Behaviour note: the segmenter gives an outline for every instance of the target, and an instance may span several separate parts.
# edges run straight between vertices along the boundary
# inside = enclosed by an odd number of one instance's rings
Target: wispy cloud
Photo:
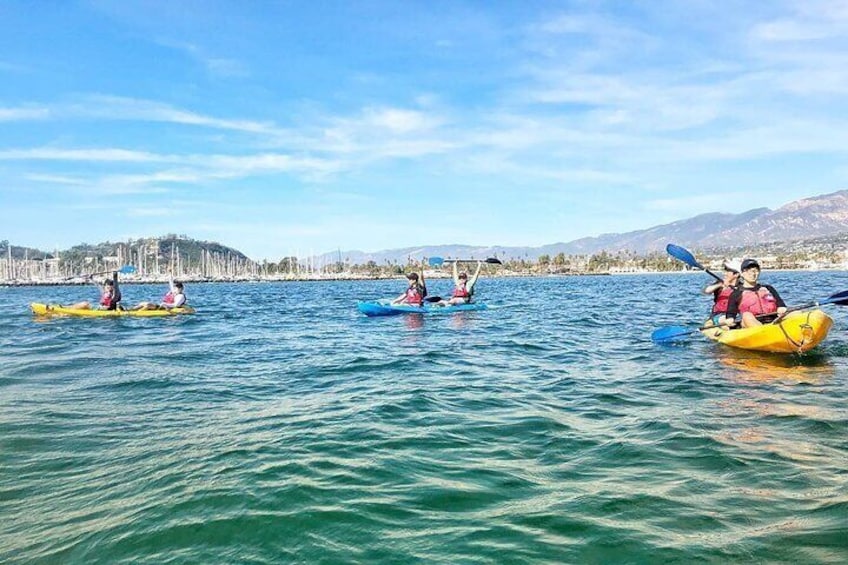
[[[176,50],[185,54],[206,68],[207,71],[213,75],[221,77],[235,77],[244,78],[250,75],[248,68],[241,62],[235,59],[231,58],[210,55],[206,50],[195,44],[159,38],[155,41],[161,46]]]
[[[79,103],[57,106],[57,113],[72,116],[118,120],[164,122],[254,133],[274,133],[274,128],[271,123],[246,120],[234,120],[217,118],[174,107],[168,104],[149,100],[103,95],[89,95]]]
[[[42,174],[25,174],[24,178],[33,182],[49,184],[55,184],[75,186],[79,186],[87,184],[87,180],[82,178],[69,176]]]
[[[70,149],[48,148],[32,148],[30,149],[13,149],[0,151],[0,160],[39,160],[62,161],[109,162],[172,162],[175,158],[145,152],[113,148],[101,149]]]
[[[36,106],[27,106],[23,107],[0,107],[0,122],[5,121],[17,121],[44,120],[50,118],[50,112],[48,108]]]

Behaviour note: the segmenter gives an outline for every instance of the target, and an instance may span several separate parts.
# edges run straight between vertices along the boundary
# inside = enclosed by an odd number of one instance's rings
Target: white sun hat
[[[736,273],[741,273],[741,258],[732,258],[724,261],[723,264],[724,269],[732,271]]]

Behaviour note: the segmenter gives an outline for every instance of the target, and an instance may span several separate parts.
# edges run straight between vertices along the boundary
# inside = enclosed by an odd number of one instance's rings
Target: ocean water
[[[33,319],[27,303],[95,299],[94,290],[81,287],[0,288],[0,563],[681,563],[703,562],[848,563],[848,309],[829,306],[835,325],[824,345],[804,357],[752,354],[722,348],[698,336],[672,347],[652,344],[649,333],[664,324],[700,324],[710,300],[697,294],[708,277],[699,275],[481,279],[477,294],[492,310],[449,315],[366,318],[356,312],[355,301],[398,295],[406,281],[326,282],[186,285],[198,315],[163,319]],[[848,273],[765,273],[791,305],[848,289]],[[126,285],[124,302],[157,298],[164,288]],[[448,293],[449,281],[431,281],[431,294]]]

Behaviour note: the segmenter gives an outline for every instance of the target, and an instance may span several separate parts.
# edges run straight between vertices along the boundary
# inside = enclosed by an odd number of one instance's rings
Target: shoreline
[[[288,282],[371,281],[403,279],[403,275],[377,276],[345,274],[338,275],[246,277],[199,277],[190,275],[175,278],[187,284],[247,283],[252,284]],[[676,271],[594,272],[566,273],[501,273],[486,275],[487,279],[510,278],[566,278],[570,277],[627,276],[688,275],[707,275],[701,270],[678,270]],[[86,286],[90,284],[99,284],[92,281],[79,279],[67,280],[0,280],[0,287],[55,286]],[[130,276],[119,281],[125,285],[168,285],[168,279],[161,277],[146,277]],[[768,272],[848,272],[846,268],[835,268],[833,269],[767,269]],[[451,279],[449,274],[428,274],[426,279]]]

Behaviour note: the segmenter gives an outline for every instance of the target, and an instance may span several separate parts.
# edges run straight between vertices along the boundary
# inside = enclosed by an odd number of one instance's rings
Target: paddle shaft
[[[491,264],[502,264],[502,261],[499,259],[494,257],[490,257],[485,259],[479,260],[481,259],[448,259],[444,261],[450,263],[471,262],[481,262]]]
[[[112,273],[116,273],[127,274],[135,272],[135,267],[131,265],[127,265],[118,269],[114,269],[106,271],[98,272],[82,275],[77,275],[69,277],[65,277],[63,280],[67,281],[76,278],[82,277],[86,278],[90,278],[94,276]]]
[[[501,265],[503,264],[501,260],[495,257],[491,257],[484,259],[445,259],[441,257],[431,257],[428,261],[430,266],[439,266],[445,263],[475,262],[479,262],[491,264],[496,264]]]

